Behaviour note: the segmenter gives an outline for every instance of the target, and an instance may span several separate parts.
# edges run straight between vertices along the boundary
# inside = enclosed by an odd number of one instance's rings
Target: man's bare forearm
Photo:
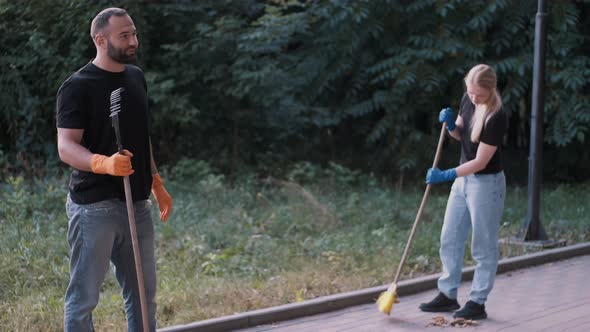
[[[93,154],[79,143],[81,139],[81,134],[74,130],[58,128],[58,151],[60,159],[67,164],[79,170],[86,171],[91,171],[91,161]]]

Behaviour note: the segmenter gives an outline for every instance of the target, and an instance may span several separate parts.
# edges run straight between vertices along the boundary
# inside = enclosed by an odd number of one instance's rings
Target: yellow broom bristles
[[[397,295],[393,292],[388,290],[389,291],[382,292],[379,297],[377,301],[378,308],[381,312],[386,314],[389,315],[391,311],[394,304],[394,303],[398,303],[397,299]]]

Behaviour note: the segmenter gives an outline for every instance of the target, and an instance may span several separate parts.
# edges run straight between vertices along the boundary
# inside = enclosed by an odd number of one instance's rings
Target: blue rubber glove
[[[442,171],[440,169],[436,168],[430,168],[427,172],[426,179],[426,183],[429,184],[433,184],[455,180],[457,177],[456,169],[454,168]]]
[[[456,126],[455,124],[456,118],[453,110],[449,107],[442,109],[439,114],[439,122],[441,123],[446,122],[447,124],[447,130],[452,131],[454,130]]]

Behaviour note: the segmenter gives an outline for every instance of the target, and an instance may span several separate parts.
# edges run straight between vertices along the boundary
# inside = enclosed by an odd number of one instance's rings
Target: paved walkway
[[[486,303],[487,312],[489,316],[487,320],[480,321],[478,325],[460,328],[448,326],[429,326],[435,317],[444,317],[448,322],[453,321],[452,315],[447,313],[443,314],[423,313],[417,308],[420,303],[430,301],[437,293],[436,289],[408,296],[402,296],[399,303],[394,306],[390,317],[378,311],[375,304],[360,305],[332,312],[240,330],[242,332],[258,332],[265,331],[280,332],[309,331],[317,332],[360,331],[364,332],[383,331],[514,331],[522,332],[531,331],[590,331],[590,255],[574,258],[498,275],[495,286]],[[459,303],[465,304],[470,283],[465,281],[459,291]]]

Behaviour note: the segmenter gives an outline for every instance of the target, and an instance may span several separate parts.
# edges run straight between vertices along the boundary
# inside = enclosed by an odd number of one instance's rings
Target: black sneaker
[[[455,312],[453,315],[454,318],[462,318],[472,320],[487,319],[487,314],[485,310],[485,305],[476,303],[472,301],[468,301],[462,309]]]
[[[422,311],[429,312],[450,312],[456,310],[460,308],[460,306],[456,299],[451,299],[446,296],[440,291],[439,294],[431,301],[427,303],[422,303],[419,307]]]

